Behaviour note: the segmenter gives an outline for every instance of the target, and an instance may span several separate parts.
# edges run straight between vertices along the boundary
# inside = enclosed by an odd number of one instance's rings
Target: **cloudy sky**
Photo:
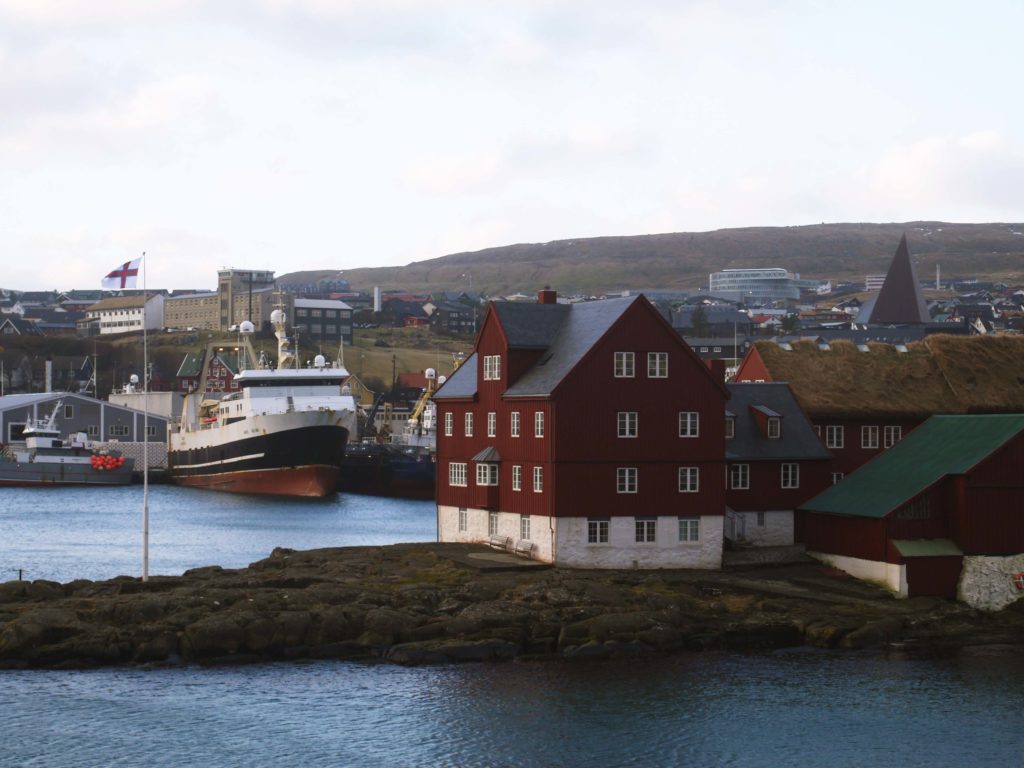
[[[1024,121],[1020,84],[1024,2],[969,2],[580,0],[0,0],[0,286],[19,289],[90,288],[115,264],[147,251],[149,287],[212,288],[220,265],[277,271],[391,265],[510,243],[585,237],[843,221],[1022,221]]]

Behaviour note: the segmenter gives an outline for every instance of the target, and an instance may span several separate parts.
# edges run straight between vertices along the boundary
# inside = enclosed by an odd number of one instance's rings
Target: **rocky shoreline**
[[[956,602],[934,598],[901,600],[816,564],[766,565],[723,571],[585,571],[543,567],[491,555],[486,548],[453,544],[413,544],[297,551],[281,549],[243,569],[198,568],[177,576],[69,582],[16,581],[0,584],[0,669],[49,668],[66,669],[116,665],[239,664],[291,659],[367,659],[407,665],[516,659],[592,659],[714,649],[754,649],[799,646],[852,649],[882,646],[927,651],[993,644],[1024,644],[1024,600],[996,613],[983,613]]]

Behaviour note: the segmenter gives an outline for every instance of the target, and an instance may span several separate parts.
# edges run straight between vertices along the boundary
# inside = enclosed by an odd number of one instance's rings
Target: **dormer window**
[[[730,415],[725,418],[725,439],[733,439],[735,436],[735,416]]]
[[[500,355],[485,355],[483,358],[483,379],[486,381],[494,380],[495,381],[500,380],[501,372],[501,359]]]
[[[767,437],[770,439],[777,439],[781,437],[781,419],[778,417],[768,417],[767,422]]]

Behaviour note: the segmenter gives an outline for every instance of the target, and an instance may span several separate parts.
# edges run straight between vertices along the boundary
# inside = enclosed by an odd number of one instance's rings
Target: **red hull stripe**
[[[220,472],[215,474],[179,476],[173,478],[174,482],[180,485],[227,492],[266,495],[300,497],[323,497],[336,492],[338,470],[336,466],[314,465],[303,467],[255,470],[234,472]]]

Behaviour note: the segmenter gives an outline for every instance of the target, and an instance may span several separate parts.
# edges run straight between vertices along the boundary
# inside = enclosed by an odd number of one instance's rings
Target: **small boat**
[[[101,486],[126,485],[132,482],[134,460],[123,456],[117,451],[103,448],[89,441],[85,433],[77,432],[63,439],[56,425],[56,416],[63,402],[59,401],[48,419],[30,422],[23,431],[25,446],[7,445],[0,450],[0,486],[96,485]]]

